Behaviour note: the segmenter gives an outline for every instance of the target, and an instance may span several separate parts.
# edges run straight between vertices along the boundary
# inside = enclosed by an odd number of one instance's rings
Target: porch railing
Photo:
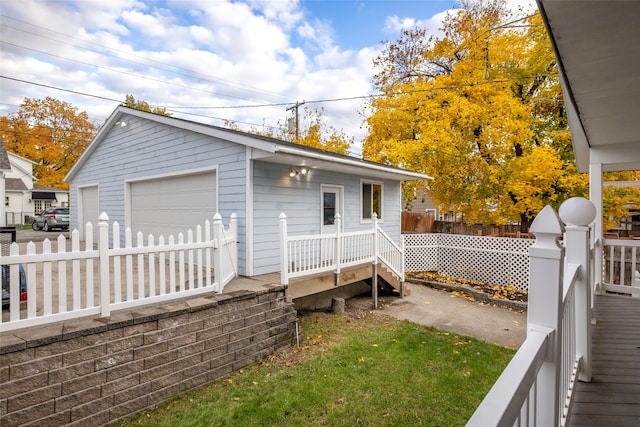
[[[67,247],[67,239],[60,234],[52,249],[52,242],[47,239],[42,243],[41,253],[37,253],[35,243],[31,242],[27,244],[25,253],[20,254],[20,246],[16,243],[11,244],[9,256],[0,256],[0,268],[9,267],[10,299],[8,310],[3,310],[0,332],[92,315],[109,316],[112,311],[214,291],[221,292],[226,284],[237,275],[237,222],[235,214],[231,216],[229,227],[224,228],[220,214],[213,216],[213,223],[206,221],[203,227],[197,225],[195,233],[189,229],[185,237],[181,232],[176,239],[172,235],[167,239],[150,235],[145,240],[142,233],[137,233],[135,243],[130,228],[125,229],[125,240],[121,242],[119,223],[112,223],[112,248],[109,244],[109,228],[108,217],[104,212],[99,218],[97,248],[94,248],[92,223],[86,225],[85,249],[81,249],[78,230],[71,231],[70,252]],[[25,272],[28,301],[20,303],[20,270]]]
[[[604,239],[603,248],[604,255],[603,290],[613,292],[624,294],[630,294],[636,297],[640,297],[640,240],[616,239]]]
[[[537,237],[530,249],[530,270],[527,338],[514,357],[469,421],[466,426],[568,426],[573,398],[574,383],[578,380],[591,381],[591,302],[593,290],[592,272],[593,252],[588,226],[570,217],[564,219],[567,223],[566,231],[553,208],[548,206],[535,218],[530,231]],[[557,243],[564,231],[564,246]]]
[[[399,277],[400,281],[404,281],[404,269],[403,265],[404,253],[402,246],[396,244],[380,227],[374,214],[371,229],[346,233],[341,231],[341,218],[337,214],[335,220],[336,232],[323,234],[294,236],[288,234],[286,216],[283,212],[280,216],[281,284],[288,285],[290,279],[324,272],[334,272],[338,275],[342,269],[366,263],[373,263],[382,262]]]

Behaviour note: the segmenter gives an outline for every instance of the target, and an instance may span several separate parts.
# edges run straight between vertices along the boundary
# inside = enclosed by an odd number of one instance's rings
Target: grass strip
[[[271,356],[261,363],[249,367],[209,386],[178,396],[169,402],[118,425],[125,426],[283,426],[463,426],[472,414],[514,354],[512,350],[467,337],[404,321],[395,320],[367,311],[359,311],[345,316],[318,312],[301,315],[300,320],[304,337],[301,345]]]

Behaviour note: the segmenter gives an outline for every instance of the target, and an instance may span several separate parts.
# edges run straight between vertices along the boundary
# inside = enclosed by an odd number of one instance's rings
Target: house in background
[[[68,191],[51,187],[42,186],[34,183],[34,177],[32,173],[34,162],[6,150],[4,142],[0,139],[0,168],[2,184],[2,193],[0,199],[4,199],[0,213],[4,225],[13,225],[30,224],[35,215],[52,206],[68,206]]]
[[[396,243],[401,241],[401,181],[431,179],[426,175],[265,137],[175,118],[158,115],[120,106],[112,114],[65,178],[70,184],[71,229],[78,229],[83,238],[85,222],[96,223],[99,213],[105,212],[124,229],[160,236],[176,235],[212,219],[215,213],[220,213],[226,222],[234,212],[238,220],[238,275],[251,277],[280,271],[279,216],[286,214],[289,234],[307,235],[336,232],[336,224],[341,223],[341,232],[371,230],[375,212],[380,226]],[[342,222],[335,222],[339,213]]]

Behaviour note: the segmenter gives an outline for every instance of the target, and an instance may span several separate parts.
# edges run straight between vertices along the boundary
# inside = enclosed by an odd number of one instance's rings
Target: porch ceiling
[[[602,163],[604,171],[629,170],[640,170],[640,1],[584,1],[536,0],[552,40],[558,61],[578,167],[581,172],[587,172],[590,164]]]

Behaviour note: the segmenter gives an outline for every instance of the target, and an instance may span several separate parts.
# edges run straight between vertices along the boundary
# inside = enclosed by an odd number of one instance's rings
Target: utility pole
[[[294,106],[287,108],[286,111],[290,111],[294,109],[295,109],[295,141],[297,142],[299,138],[299,106],[304,105],[306,101],[303,100],[300,104],[300,102],[296,102]]]

